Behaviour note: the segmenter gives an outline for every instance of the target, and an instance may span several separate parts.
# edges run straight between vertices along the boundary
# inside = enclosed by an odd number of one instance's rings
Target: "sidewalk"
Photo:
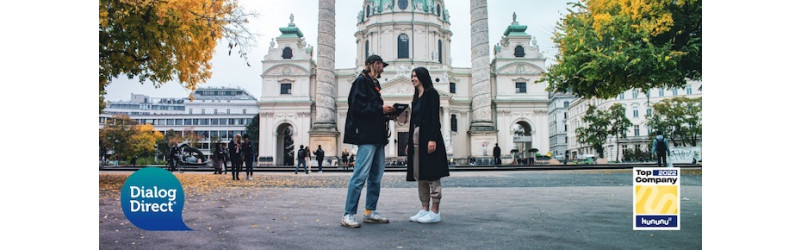
[[[442,223],[427,225],[409,222],[408,218],[418,210],[420,206],[416,188],[383,188],[377,210],[391,220],[390,224],[364,224],[357,230],[338,225],[343,211],[346,188],[266,188],[224,187],[207,195],[187,197],[183,217],[187,225],[195,231],[188,232],[162,232],[141,230],[125,219],[118,200],[100,199],[100,249],[132,248],[275,249],[340,249],[347,248],[364,249],[475,248],[479,249],[624,248],[684,248],[701,249],[702,209],[701,186],[682,185],[681,231],[632,231],[632,186],[626,186],[504,187],[452,187],[446,178],[443,182]],[[357,217],[361,223],[364,203],[362,196]],[[506,178],[500,175],[486,178]]]

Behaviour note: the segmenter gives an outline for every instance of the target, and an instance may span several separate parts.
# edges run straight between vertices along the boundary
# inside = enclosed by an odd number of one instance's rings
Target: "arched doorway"
[[[532,129],[531,125],[527,122],[523,121],[518,121],[512,125],[511,130],[513,136],[513,140],[514,144],[513,149],[516,149],[516,152],[513,156],[518,162],[523,161],[523,163],[529,162],[525,159],[535,156],[533,152],[531,152],[532,148],[533,136]]]
[[[294,130],[291,124],[285,123],[279,125],[277,130],[276,151],[276,165],[294,165],[294,142],[292,138],[294,134]]]

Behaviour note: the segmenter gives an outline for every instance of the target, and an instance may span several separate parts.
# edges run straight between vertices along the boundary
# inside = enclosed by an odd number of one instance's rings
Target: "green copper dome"
[[[518,24],[517,19],[516,21],[517,17],[516,13],[513,13],[513,20],[512,24],[510,24],[504,32],[504,36],[510,37],[519,36],[530,36],[529,34],[525,33],[527,26]]]
[[[294,21],[294,16],[292,13],[290,16],[290,22],[287,27],[280,27],[279,29],[282,34],[279,38],[299,38],[303,37],[303,34],[298,27],[295,26]]]

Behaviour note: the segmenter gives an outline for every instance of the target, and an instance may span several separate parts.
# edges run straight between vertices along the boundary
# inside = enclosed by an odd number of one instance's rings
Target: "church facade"
[[[280,28],[282,35],[275,38],[262,62],[262,93],[258,103],[260,122],[259,155],[266,161],[278,165],[294,163],[294,157],[299,145],[316,147],[321,145],[327,156],[339,156],[346,147],[351,153],[356,152],[356,146],[342,143],[350,85],[362,69],[366,57],[373,54],[380,55],[389,65],[381,76],[382,94],[385,104],[402,103],[410,104],[414,90],[411,84],[411,70],[417,67],[426,67],[430,72],[440,96],[440,111],[442,130],[448,154],[458,164],[466,164],[469,158],[488,159],[496,143],[501,147],[503,164],[510,164],[514,159],[532,157],[536,150],[543,154],[549,151],[548,94],[545,82],[537,83],[545,69],[545,58],[539,51],[535,38],[526,33],[527,26],[517,23],[515,14],[502,36],[494,46],[487,43],[486,0],[471,6],[472,51],[451,51],[450,15],[442,0],[365,0],[358,17],[355,38],[358,53],[354,68],[333,69],[333,30],[325,14],[333,12],[333,4],[328,5],[322,0],[320,6],[320,33],[317,50],[306,42],[300,28],[294,25],[292,16],[288,25]],[[389,143],[385,149],[388,162],[405,159],[404,149],[410,126],[390,121]],[[451,67],[451,53],[472,53],[472,67]],[[317,51],[318,61],[313,60]]]

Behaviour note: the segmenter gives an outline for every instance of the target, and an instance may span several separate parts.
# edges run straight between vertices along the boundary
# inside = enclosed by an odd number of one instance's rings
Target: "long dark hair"
[[[418,81],[422,84],[424,91],[429,91],[427,90],[433,89],[433,83],[430,75],[428,70],[426,68],[422,67],[418,67],[413,70],[413,71],[416,75],[418,77]],[[415,103],[418,99],[420,94],[418,88],[415,88],[414,92],[413,101]]]

